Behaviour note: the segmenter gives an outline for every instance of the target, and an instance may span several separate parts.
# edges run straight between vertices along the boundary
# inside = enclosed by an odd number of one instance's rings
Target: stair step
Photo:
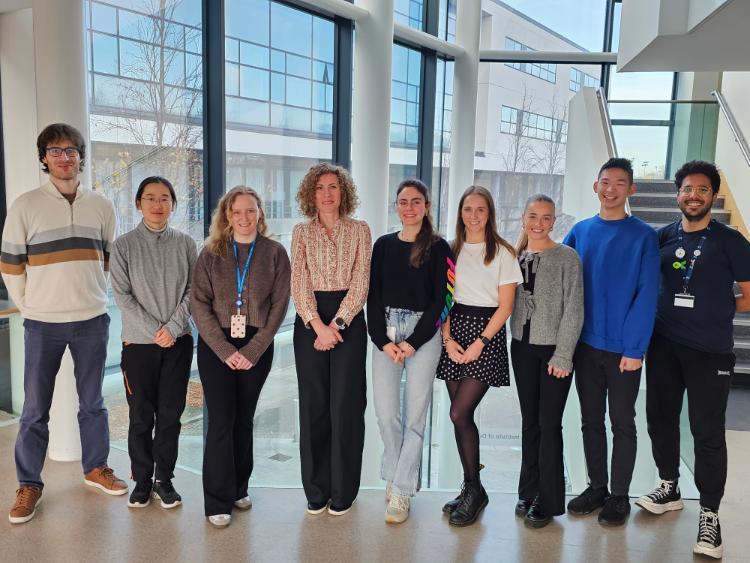
[[[750,387],[750,363],[742,362],[735,363],[734,372],[735,373],[732,384],[732,387],[740,387],[745,388]]]
[[[628,200],[631,206],[639,207],[660,208],[668,208],[677,209],[676,197],[674,193],[667,194],[665,193],[636,193],[636,195],[629,197]],[[719,196],[713,206],[713,212],[724,209],[725,200],[725,196]]]
[[[648,223],[667,223],[675,221],[681,218],[681,212],[677,209],[672,210],[664,208],[654,207],[631,207],[632,214],[640,218]],[[716,210],[712,213],[712,217],[721,223],[728,224],[731,216],[730,210]]]
[[[750,350],[750,339],[739,338],[735,338],[734,341],[734,348],[737,349],[746,350]]]
[[[635,182],[637,190],[637,193],[658,193],[671,194],[674,196],[676,193],[676,187],[674,183],[670,181],[644,181],[636,179]]]

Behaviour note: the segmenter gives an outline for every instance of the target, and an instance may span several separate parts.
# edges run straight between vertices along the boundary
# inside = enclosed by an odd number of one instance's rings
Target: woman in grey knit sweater
[[[522,220],[523,228],[517,247],[524,283],[518,285],[511,322],[512,339],[511,355],[522,415],[522,464],[519,482],[519,500],[516,506],[516,514],[524,518],[525,524],[536,529],[549,523],[554,516],[565,512],[565,491],[563,457],[562,418],[572,379],[572,359],[583,322],[583,285],[581,264],[574,250],[553,241],[549,236],[555,221],[555,202],[546,195],[538,194],[528,198]]]

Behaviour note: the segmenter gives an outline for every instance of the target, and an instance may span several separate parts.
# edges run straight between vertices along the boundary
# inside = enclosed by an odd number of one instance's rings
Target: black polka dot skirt
[[[478,359],[468,364],[457,364],[450,359],[444,347],[443,348],[437,370],[437,378],[449,381],[456,381],[466,377],[474,378],[492,387],[509,386],[509,362],[507,348],[506,329],[504,325],[499,331],[484,348]],[[477,339],[486,327],[490,318],[497,309],[493,307],[480,307],[464,305],[456,303],[450,311],[450,331],[452,338],[456,341],[465,349]]]

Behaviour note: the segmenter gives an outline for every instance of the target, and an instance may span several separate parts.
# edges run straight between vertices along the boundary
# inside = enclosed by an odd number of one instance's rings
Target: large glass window
[[[155,0],[119,0],[115,3],[90,0],[85,3],[91,143],[89,160],[94,188],[109,198],[115,206],[119,235],[132,230],[141,218],[134,204],[135,191],[143,178],[153,175],[164,176],[172,182],[176,190],[178,202],[171,221],[172,226],[190,234],[198,242],[202,241],[204,224],[203,194],[202,127],[201,0],[178,0],[166,3]],[[127,449],[128,410],[119,367],[121,318],[112,298],[108,311],[112,320],[104,386],[105,401],[110,411],[110,428],[113,446]],[[202,393],[196,373],[192,373],[180,442],[180,464],[195,469],[202,467]]]
[[[510,67],[525,73],[542,79],[552,83],[556,82],[556,64],[532,62],[515,62],[506,64]],[[535,50],[520,42],[506,36],[505,41],[505,47],[508,50],[523,51],[533,51]]]
[[[425,0],[394,0],[394,22],[410,27],[422,30],[424,26],[423,21],[423,13]]]
[[[288,250],[293,226],[304,219],[299,214],[295,197],[301,179],[312,165],[333,159],[334,22],[282,3],[265,0],[226,0],[226,66],[236,71],[237,89],[226,92],[226,186],[246,185],[258,191],[263,199],[269,229]],[[292,345],[293,304],[275,340],[274,362],[256,411],[254,435],[255,465],[251,483],[266,486],[300,486],[299,434],[296,373]]]
[[[393,47],[390,143],[390,161],[389,202],[395,201],[395,189],[401,180],[416,176],[417,152],[419,137],[421,98],[421,80],[422,54],[418,51],[394,43]],[[388,229],[392,230],[398,227],[398,218],[394,206],[389,206]]]

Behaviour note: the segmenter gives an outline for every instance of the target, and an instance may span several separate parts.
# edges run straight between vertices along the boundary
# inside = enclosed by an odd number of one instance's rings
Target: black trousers
[[[178,443],[181,426],[180,418],[184,410],[193,352],[193,340],[190,334],[179,337],[171,348],[163,348],[155,344],[133,344],[123,345],[121,363],[129,409],[128,450],[131,462],[132,477],[137,482],[149,481],[153,476],[158,480],[172,480],[178,453]]]
[[[511,343],[511,356],[522,416],[522,461],[518,491],[520,498],[530,500],[537,498],[544,512],[550,515],[565,514],[565,486],[563,452],[562,418],[572,381],[572,375],[564,378],[556,378],[548,373],[548,363],[554,352],[555,346],[532,345],[513,339]]]
[[[356,498],[359,490],[365,430],[367,329],[364,316],[361,312],[355,316],[349,327],[341,332],[344,341],[329,351],[323,353],[313,349],[316,331],[306,328],[298,315],[295,321],[293,341],[299,390],[300,420],[300,444],[302,481],[308,502],[322,503],[330,500],[337,507],[349,506]],[[327,324],[332,320],[346,292],[315,292],[320,319]]]
[[[594,487],[605,487],[608,483],[607,458],[607,443],[604,417],[607,404],[613,436],[611,491],[613,495],[628,496],[637,450],[637,434],[635,420],[635,405],[640,383],[641,369],[621,373],[619,369],[622,354],[597,349],[580,342],[574,356],[575,378],[581,409],[584,450],[590,484]]]
[[[652,444],[652,453],[662,479],[676,479],[679,475],[680,445],[680,433],[679,422],[685,390],[687,390],[690,428],[694,439],[695,469],[695,482],[700,494],[700,504],[717,512],[724,493],[727,474],[727,450],[725,438],[725,416],[731,383],[734,372],[735,357],[733,353],[715,354],[699,351],[682,345],[654,333],[647,354],[647,413],[648,429]]]
[[[274,354],[273,342],[250,370],[234,370],[221,361],[204,341],[199,337],[197,353],[198,366],[208,413],[208,426],[205,441],[203,463],[203,482],[205,515],[231,514],[234,501],[248,495],[248,484],[253,468],[253,420],[260,393],[270,371]],[[239,349],[247,343],[258,329],[248,326],[245,337],[240,339],[229,337],[229,329],[225,329],[227,340]]]

